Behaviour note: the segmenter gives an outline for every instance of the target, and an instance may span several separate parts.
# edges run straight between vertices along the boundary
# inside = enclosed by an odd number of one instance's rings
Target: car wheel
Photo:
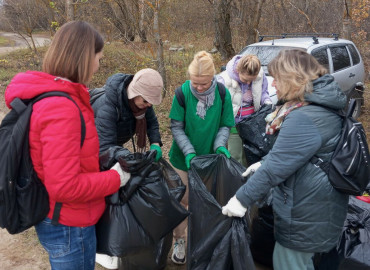
[[[347,99],[347,103],[345,111],[347,112],[348,106],[351,99],[355,99],[356,101],[356,103],[354,111],[352,116],[356,119],[361,115],[361,109],[362,101],[363,97],[354,89],[348,96]]]

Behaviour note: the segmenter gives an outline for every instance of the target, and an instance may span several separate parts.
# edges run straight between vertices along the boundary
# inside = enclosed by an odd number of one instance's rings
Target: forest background
[[[201,50],[212,52],[218,71],[234,55],[247,45],[257,41],[259,35],[275,35],[285,33],[339,33],[340,37],[352,40],[360,50],[366,69],[365,105],[360,119],[365,127],[369,142],[370,132],[370,73],[370,0],[58,0],[54,1],[44,0],[0,0],[0,32],[13,32],[26,41],[29,48],[6,54],[0,54],[0,119],[8,110],[4,104],[3,95],[6,87],[16,73],[28,70],[41,70],[43,55],[48,47],[37,43],[33,37],[42,35],[51,39],[58,27],[71,20],[84,20],[95,26],[105,38],[104,57],[98,72],[89,86],[93,88],[102,86],[108,77],[119,72],[133,74],[143,68],[150,67],[158,70],[165,80],[164,98],[162,104],[154,108],[160,123],[160,130],[164,144],[163,151],[166,158],[172,138],[169,128],[168,116],[174,94],[174,90],[187,79],[187,68],[195,53]],[[48,269],[42,267],[31,258],[28,264],[21,258],[16,258],[17,246],[24,242],[39,251],[39,247],[32,230],[16,238],[10,238],[6,244],[8,256],[13,256],[13,263],[3,268],[5,244],[0,245],[0,269],[32,269],[32,264],[39,269]],[[14,41],[0,36],[0,47],[15,45]],[[8,250],[9,242],[18,242],[15,248]],[[4,244],[4,230],[0,230],[1,240]]]

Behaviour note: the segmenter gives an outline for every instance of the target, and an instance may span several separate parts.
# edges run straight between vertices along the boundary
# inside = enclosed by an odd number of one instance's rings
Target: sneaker
[[[102,266],[107,269],[118,269],[118,257],[113,257],[103,254],[98,254],[97,252],[96,257],[96,263],[100,264]]]
[[[172,261],[176,264],[184,264],[186,263],[185,250],[185,240],[181,238],[178,239],[177,238],[174,244],[173,252],[171,258]]]

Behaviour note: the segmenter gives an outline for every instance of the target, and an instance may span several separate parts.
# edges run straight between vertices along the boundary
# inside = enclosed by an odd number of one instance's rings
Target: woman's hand
[[[243,217],[245,214],[247,210],[248,209],[244,207],[236,197],[235,194],[228,202],[225,206],[222,207],[222,214],[226,215],[230,217]]]
[[[243,177],[247,177],[249,174],[253,173],[261,166],[261,162],[256,162],[258,163],[255,163],[248,167],[246,171],[242,174]]]

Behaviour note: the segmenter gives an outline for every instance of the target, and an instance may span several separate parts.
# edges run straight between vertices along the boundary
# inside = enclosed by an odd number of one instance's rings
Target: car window
[[[256,55],[259,59],[261,63],[262,66],[267,66],[270,61],[275,57],[277,56],[279,52],[283,49],[296,49],[295,47],[279,46],[246,46],[239,54],[243,55],[250,54]]]
[[[325,67],[329,72],[329,65],[327,49],[328,48],[324,47],[322,48],[316,49],[311,52],[312,55],[317,59],[319,63]]]
[[[351,65],[350,62],[350,58],[347,50],[345,46],[337,46],[335,47],[330,47],[331,55],[332,56],[334,72],[348,67]]]
[[[347,45],[348,47],[352,58],[353,64],[354,65],[358,64],[360,61],[360,57],[356,49],[353,44],[349,44]]]

